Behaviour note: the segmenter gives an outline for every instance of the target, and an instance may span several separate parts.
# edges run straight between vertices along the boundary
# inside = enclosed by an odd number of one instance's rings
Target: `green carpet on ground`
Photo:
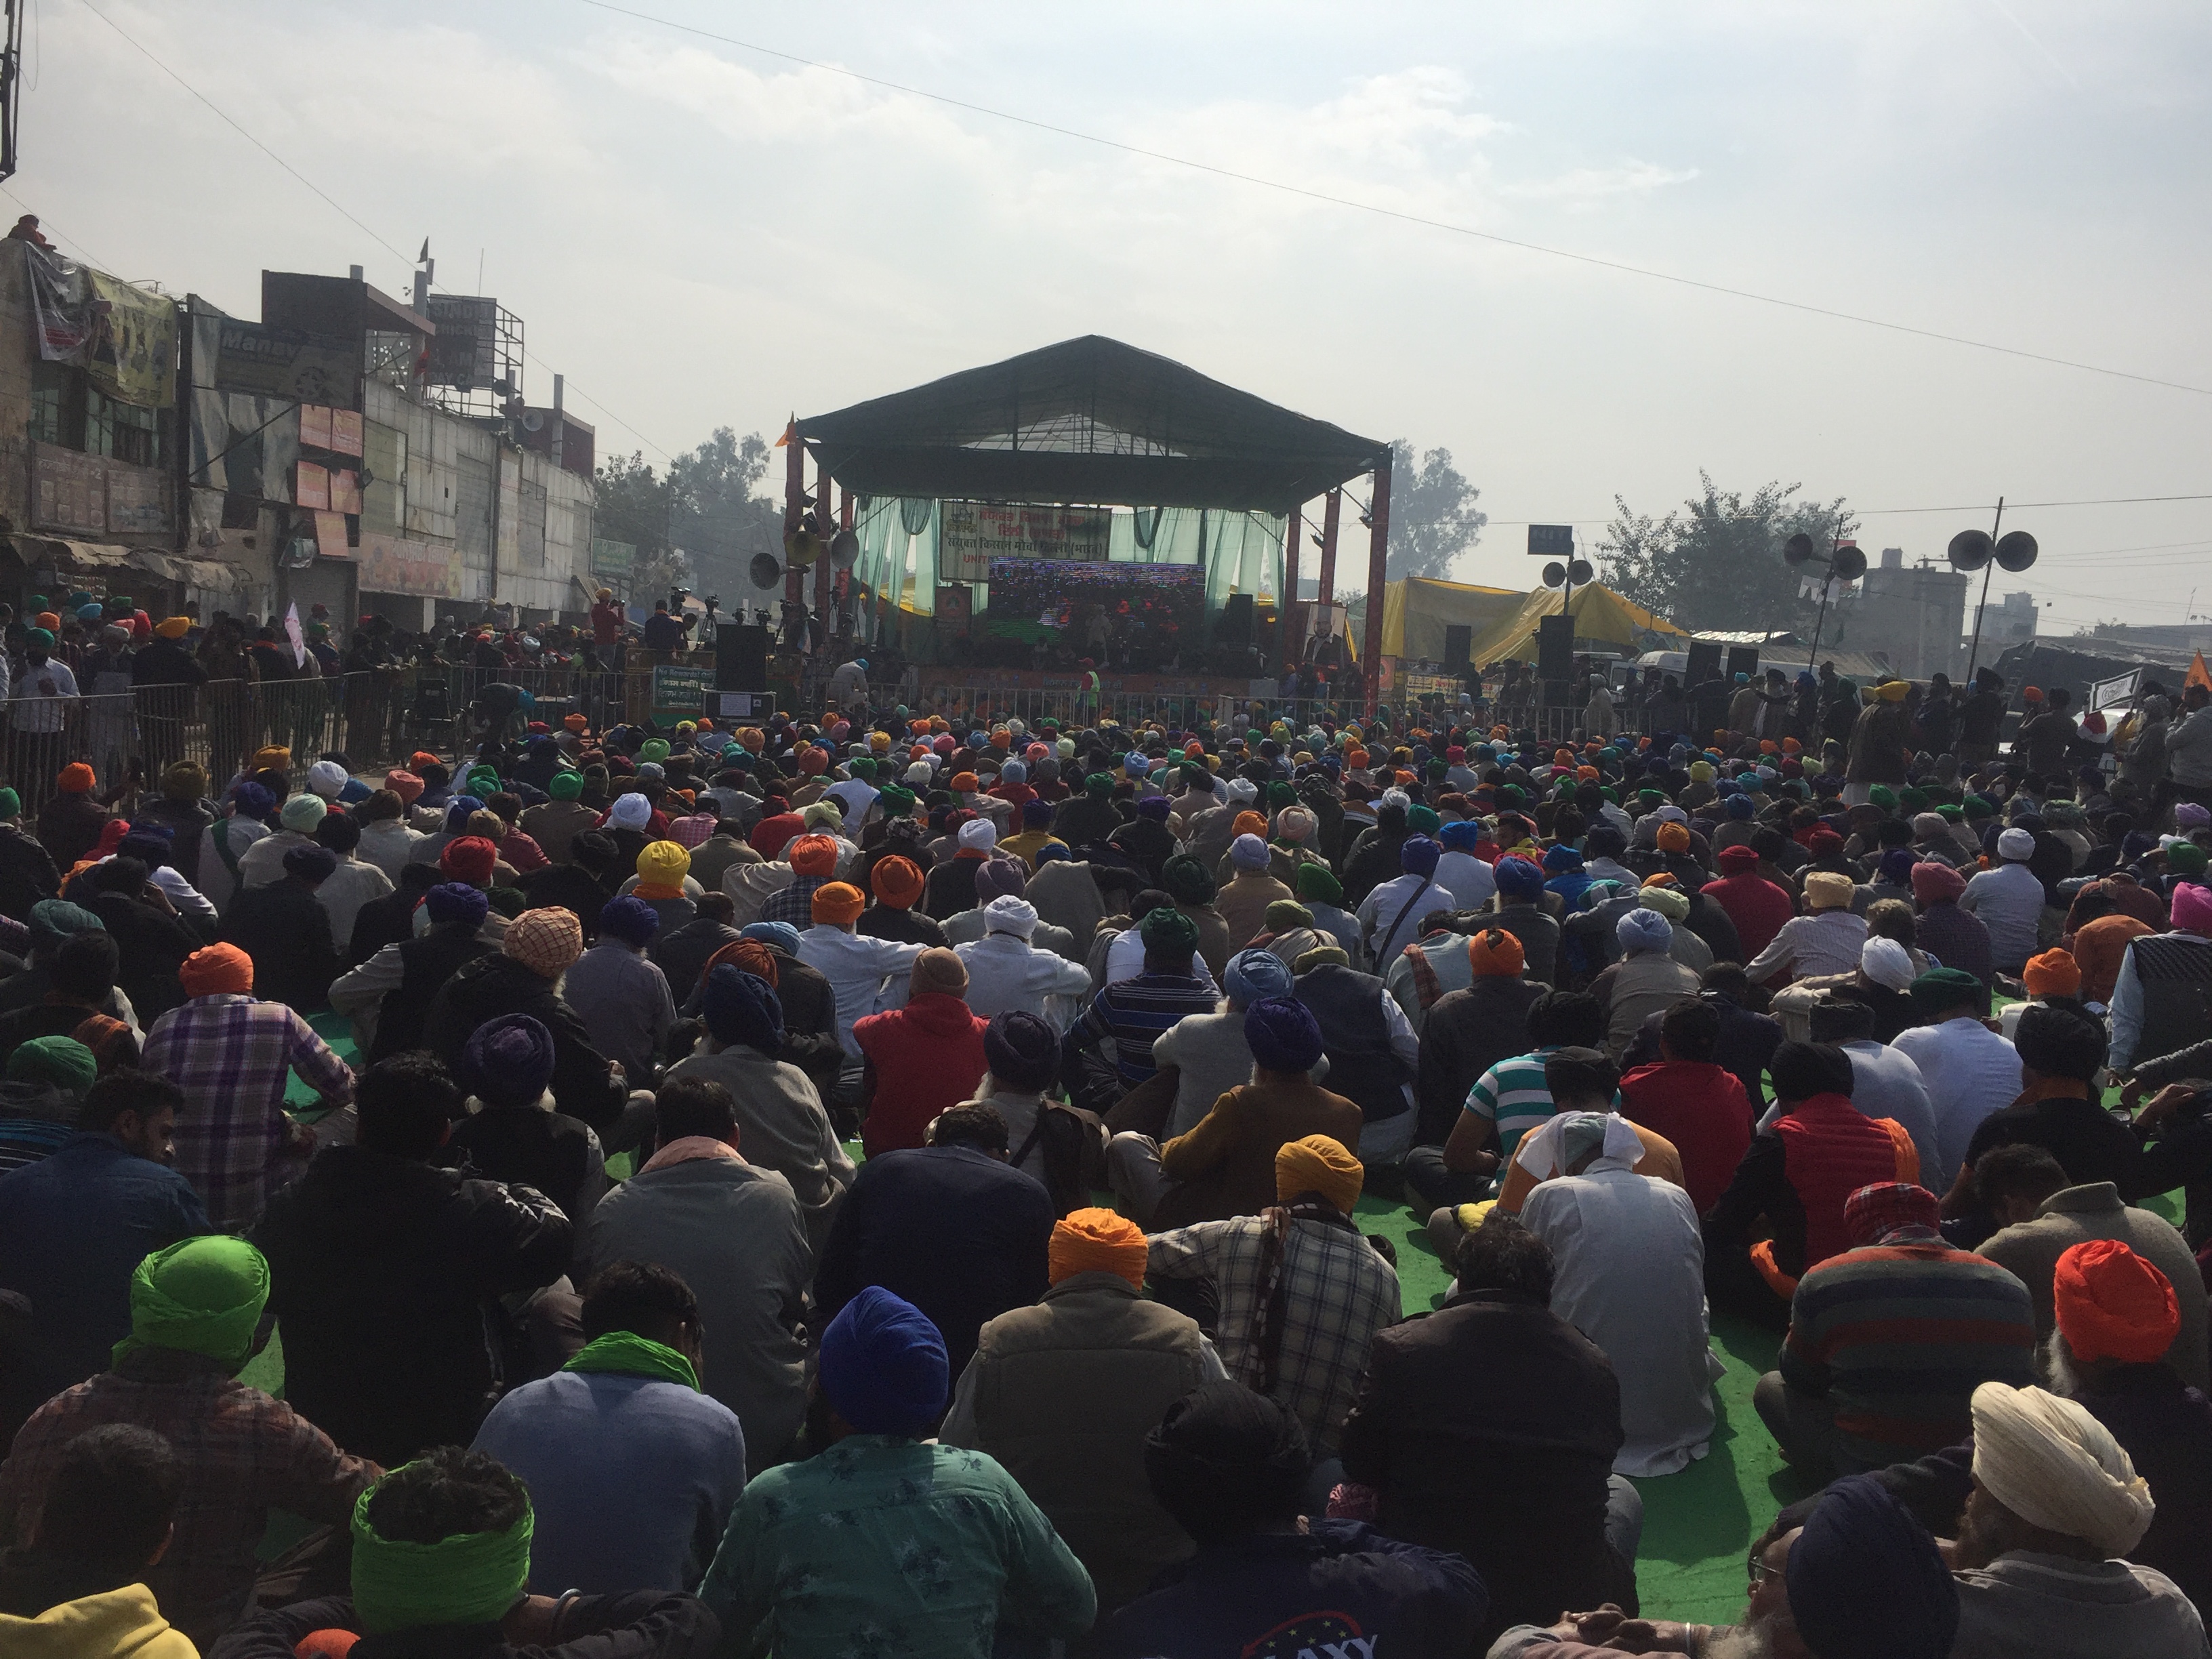
[[[1638,1565],[1639,1594],[1645,1615],[1703,1623],[1732,1622],[1741,1612],[1747,1590],[1746,1560],[1751,1541],[1765,1529],[1779,1510],[1812,1488],[1787,1469],[1751,1405],[1757,1377],[1774,1367],[1779,1337],[1739,1321],[1714,1320],[1711,1343],[1727,1370],[1717,1385],[1717,1425],[1710,1454],[1674,1475],[1638,1480],[1646,1512]],[[1365,1197],[1356,1208],[1363,1229],[1389,1237],[1397,1252],[1404,1311],[1409,1315],[1441,1307],[1451,1274],[1430,1243],[1425,1227],[1404,1205]],[[241,1374],[241,1381],[278,1395],[283,1389],[282,1340],[276,1336]],[[341,1055],[351,1060],[355,1052],[345,1020],[325,1013],[311,1022]],[[2179,1226],[2182,1212],[2179,1193],[2148,1200],[2143,1206]],[[295,1108],[313,1105],[314,1096],[295,1079],[287,1102]],[[619,1180],[633,1172],[629,1154],[609,1158],[609,1173]],[[858,1140],[845,1144],[857,1163],[862,1155]],[[1110,1206],[1110,1194],[1099,1194],[1097,1202]]]

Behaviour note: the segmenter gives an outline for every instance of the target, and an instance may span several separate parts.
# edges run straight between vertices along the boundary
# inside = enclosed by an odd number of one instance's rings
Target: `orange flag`
[[[2185,678],[2185,686],[2193,684],[2204,686],[2209,690],[2212,690],[2212,670],[2208,669],[2203,653],[2200,651],[2195,653],[2193,661]]]

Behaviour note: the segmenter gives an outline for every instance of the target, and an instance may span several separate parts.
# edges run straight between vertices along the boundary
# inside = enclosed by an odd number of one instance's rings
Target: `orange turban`
[[[1048,1243],[1048,1282],[1054,1285],[1073,1274],[1086,1272],[1112,1272],[1141,1288],[1147,1270],[1148,1249],[1145,1233],[1133,1223],[1112,1210],[1086,1207],[1072,1212],[1056,1224]]]
[[[893,855],[878,860],[872,871],[871,884],[875,896],[884,905],[898,909],[909,909],[925,890],[924,876],[919,866],[905,856]]]
[[[837,856],[836,841],[826,835],[810,834],[796,838],[787,850],[787,859],[796,875],[808,877],[829,876],[835,872]]]
[[[72,763],[64,768],[58,775],[58,786],[64,793],[88,793],[94,787],[97,781],[95,773],[90,766],[82,763]]]
[[[1275,1155],[1276,1188],[1279,1202],[1288,1204],[1304,1193],[1317,1192],[1343,1212],[1350,1214],[1360,1194],[1364,1182],[1364,1167],[1352,1152],[1334,1138],[1315,1133],[1282,1146]]]
[[[2070,1247],[2059,1256],[2054,1275],[2054,1304],[2057,1328],[2076,1358],[2087,1362],[2109,1358],[2128,1363],[2147,1363],[2164,1358],[2179,1330],[2179,1306],[2173,1285],[2161,1271],[2119,1241],[2097,1238]]]
[[[1237,814],[1232,823],[1231,830],[1232,836],[1241,836],[1248,833],[1264,837],[1267,829],[1267,819],[1261,813],[1246,810]]]
[[[859,889],[847,883],[832,882],[816,890],[811,896],[811,913],[812,921],[839,926],[850,925],[866,908],[866,897]]]
[[[252,988],[254,969],[252,957],[236,945],[218,943],[190,953],[178,969],[179,981],[189,998],[221,994],[249,994]]]
[[[702,983],[716,966],[728,964],[763,980],[772,990],[778,988],[779,975],[776,955],[757,939],[740,939],[721,947],[711,956],[701,972]]]
[[[1669,822],[1660,825],[1656,835],[1656,844],[1661,851],[1674,853],[1686,853],[1691,846],[1691,833],[1686,825]]]
[[[2023,981],[2030,997],[2078,997],[2081,986],[2081,972],[2075,957],[2063,949],[2053,948],[2027,960],[2023,973]]]
[[[1470,966],[1474,977],[1493,976],[1520,977],[1525,967],[1525,953],[1520,940],[1511,933],[1493,927],[1469,937],[1468,949]]]
[[[950,788],[956,793],[975,793],[980,787],[980,782],[976,774],[972,771],[963,771],[955,775],[950,781]]]

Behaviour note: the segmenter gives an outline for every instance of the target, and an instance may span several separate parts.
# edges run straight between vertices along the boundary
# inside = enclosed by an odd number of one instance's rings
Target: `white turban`
[[[2005,830],[1999,836],[1996,845],[2000,858],[2008,861],[2026,861],[2033,857],[2035,848],[2033,836],[2025,830],[2012,828]]]
[[[1258,792],[1256,785],[1250,780],[1240,777],[1230,780],[1226,785],[1226,792],[1232,802],[1241,805],[1250,802],[1257,798]]]
[[[996,828],[992,820],[979,817],[963,824],[959,830],[958,842],[962,848],[988,853],[995,848],[998,837]]]
[[[1904,945],[1891,939],[1877,936],[1869,938],[1862,948],[1860,969],[1873,983],[1894,992],[1906,991],[1916,975],[1909,953]]]
[[[2084,1539],[2107,1559],[2122,1557],[2139,1541],[2155,1514],[2149,1488],[2112,1435],[2080,1405],[2032,1386],[2016,1389],[1998,1382],[1984,1382],[1972,1394],[1973,1475],[1998,1502],[2033,1525],[2060,1534]]]
[[[1644,951],[1667,951],[1672,947],[1672,928],[1667,918],[1656,910],[1638,907],[1626,912],[1616,921],[1616,936],[1625,952],[1631,954]]]
[[[610,827],[643,830],[649,823],[653,808],[644,794],[631,792],[617,796],[610,807],[607,821]]]
[[[1315,831],[1318,825],[1317,817],[1308,808],[1295,805],[1283,808],[1277,818],[1277,830],[1284,838],[1297,843],[1304,843]]]
[[[1003,895],[993,899],[984,908],[986,933],[1014,934],[1026,941],[1031,938],[1038,924],[1039,917],[1036,908],[1022,898]]]
[[[308,768],[307,775],[309,790],[326,799],[334,799],[344,788],[349,780],[345,769],[336,763],[329,761],[319,761]]]

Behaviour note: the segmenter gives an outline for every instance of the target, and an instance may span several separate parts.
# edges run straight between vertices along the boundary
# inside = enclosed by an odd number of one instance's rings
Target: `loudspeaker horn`
[[[2008,572],[2015,573],[2025,571],[2035,562],[2039,550],[2038,542],[2028,532],[2016,531],[2006,533],[1996,544],[1994,555],[1996,563]]]
[[[1784,545],[1784,556],[1786,563],[1792,567],[1804,564],[1812,558],[1814,551],[1813,541],[1809,535],[1801,532],[1790,538]]]
[[[1865,574],[1869,562],[1863,550],[1855,546],[1844,546],[1836,550],[1830,559],[1832,576],[1847,580],[1855,580]]]
[[[1574,582],[1578,585],[1586,585],[1594,580],[1595,574],[1592,565],[1585,560],[1577,559],[1571,562],[1569,571]]]
[[[1995,550],[1995,544],[1988,533],[1976,528],[1958,532],[1951,540],[1947,550],[1947,558],[1954,569],[1968,572],[1978,569],[1989,562]]]
[[[1547,563],[1542,571],[1542,580],[1545,588],[1556,590],[1563,586],[1567,578],[1567,569],[1564,564],[1556,561]]]
[[[772,555],[763,552],[754,556],[749,564],[749,574],[754,586],[763,592],[771,591],[781,581],[784,574],[782,567]]]
[[[830,540],[829,556],[833,566],[839,569],[850,569],[856,562],[860,549],[857,534],[848,527],[841,530]]]

